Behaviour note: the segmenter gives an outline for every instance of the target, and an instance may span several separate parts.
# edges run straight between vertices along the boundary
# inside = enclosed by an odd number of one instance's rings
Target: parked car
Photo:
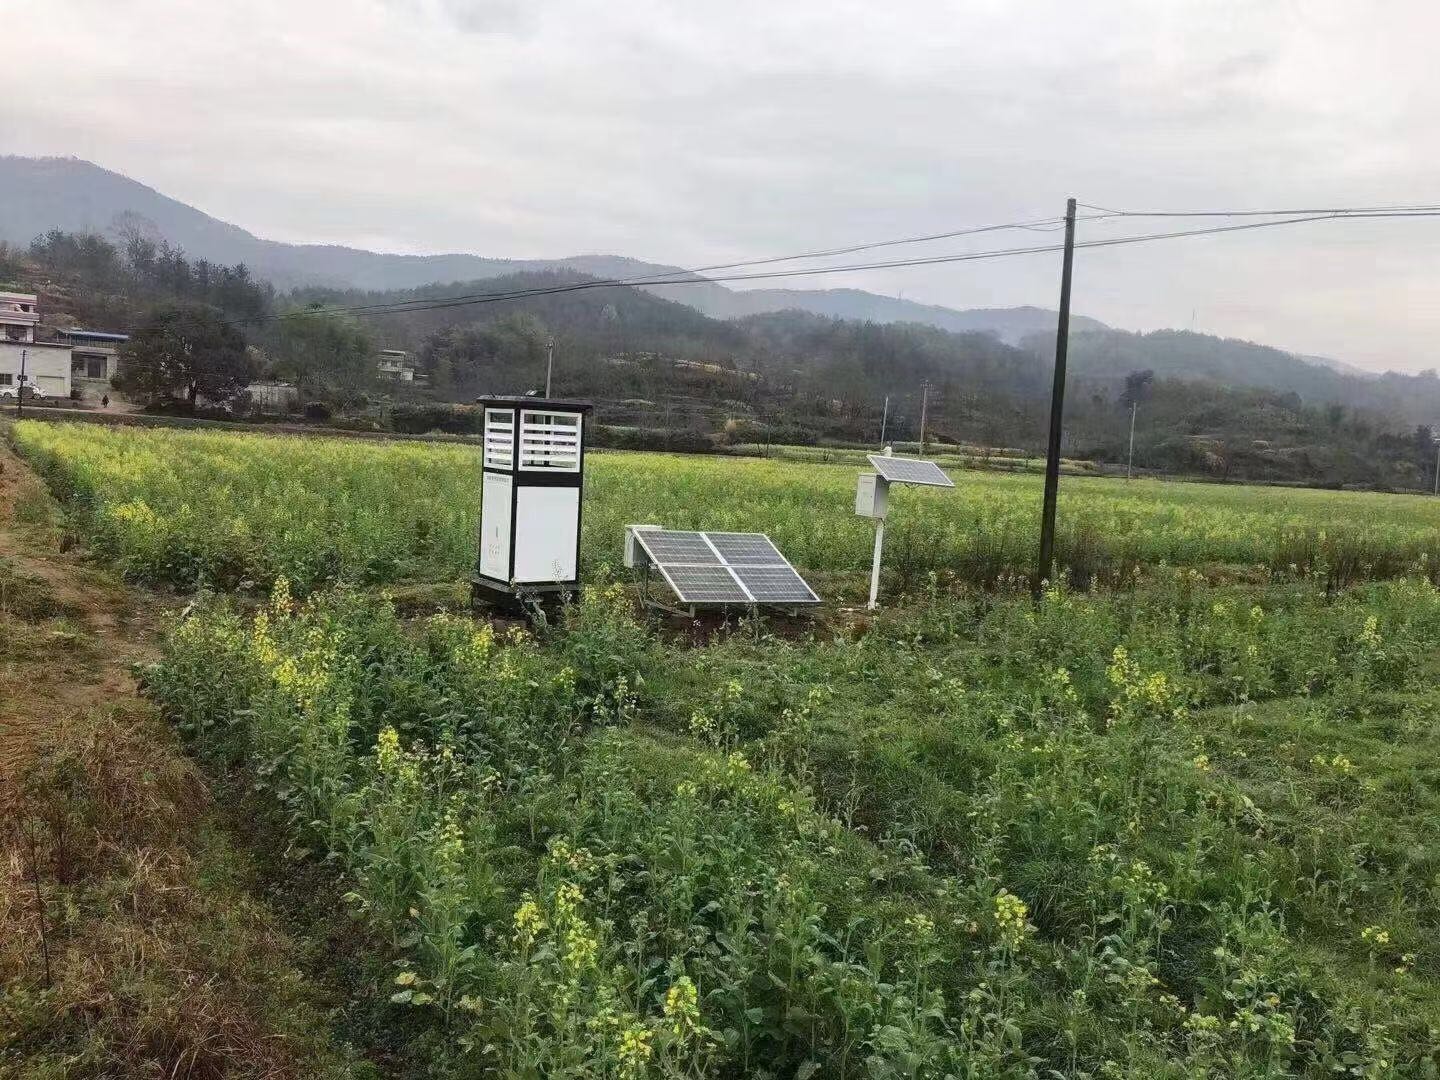
[[[44,390],[36,384],[26,383],[23,388],[30,392],[23,400],[43,399],[47,396]],[[19,394],[22,387],[17,385],[0,386],[0,399],[14,400]]]

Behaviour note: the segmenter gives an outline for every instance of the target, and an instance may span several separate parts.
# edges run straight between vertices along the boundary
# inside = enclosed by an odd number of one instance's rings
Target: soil
[[[177,598],[143,593],[122,583],[114,574],[87,563],[67,542],[41,480],[0,440],[0,802],[32,752],[37,735],[78,711],[134,701],[139,690],[131,666],[155,658],[164,609],[178,606]]]

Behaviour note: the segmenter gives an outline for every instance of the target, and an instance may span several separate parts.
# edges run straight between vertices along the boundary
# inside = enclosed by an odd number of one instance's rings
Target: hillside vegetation
[[[0,249],[0,279],[36,289],[51,319],[127,330],[154,324],[165,305],[211,305],[242,328],[253,352],[235,386],[255,377],[293,381],[322,414],[346,410],[364,422],[411,430],[463,430],[467,421],[443,407],[485,393],[531,391],[543,383],[548,341],[555,341],[557,392],[596,400],[598,422],[619,429],[621,445],[711,448],[717,443],[869,443],[918,439],[923,385],[928,384],[927,437],[936,441],[1037,452],[1045,445],[1051,342],[1044,333],[1012,346],[993,333],[955,332],[917,323],[857,321],[787,310],[721,321],[638,288],[589,288],[595,280],[567,269],[382,293],[308,289],[280,296],[242,265],[213,265],[132,230],[119,247],[93,235],[51,231],[20,252]],[[1064,448],[1066,455],[1117,464],[1128,454],[1127,377],[1152,373],[1136,419],[1135,464],[1144,469],[1237,479],[1415,489],[1432,483],[1435,443],[1427,418],[1440,414],[1440,381],[1433,373],[1371,377],[1344,373],[1262,346],[1173,331],[1136,335],[1098,329],[1074,333]],[[378,379],[373,358],[377,346],[407,349],[426,380],[399,388]],[[519,299],[426,309],[426,303],[460,294],[474,296],[578,286],[585,288]],[[418,308],[365,319],[317,314],[312,307],[401,303]]]

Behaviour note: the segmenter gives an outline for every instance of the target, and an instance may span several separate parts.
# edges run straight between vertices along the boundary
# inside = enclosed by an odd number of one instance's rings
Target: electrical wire
[[[1440,204],[1400,205],[1361,207],[1344,207],[1296,208],[1269,210],[1257,209],[1209,210],[1135,210],[1119,209],[1077,202],[1077,206],[1100,212],[1101,216],[1129,217],[1263,217],[1309,215],[1361,216],[1407,212],[1431,212],[1440,211]]]
[[[979,226],[919,236],[885,240],[779,256],[774,256],[667,271],[660,273],[621,278],[596,279],[597,286],[643,286],[653,284],[679,284],[677,278],[745,267],[766,265],[807,259],[826,258],[889,247],[931,242],[1006,230],[1052,231],[1064,227],[1064,218],[1045,218],[1028,221]],[[400,301],[342,306],[323,310],[340,314],[364,314],[376,310],[403,310],[410,306],[425,305],[438,301],[464,301],[501,295],[490,293],[472,293],[439,298],[418,297]],[[310,312],[301,311],[258,317],[262,319],[287,318]],[[708,276],[707,281],[724,280]]]
[[[1049,244],[895,260],[699,277],[654,277],[634,279],[595,279],[537,288],[408,301],[347,308],[314,309],[261,317],[265,319],[338,315],[364,316],[436,310],[622,286],[686,285],[816,276],[841,273],[957,263],[1062,251],[1064,244]],[[1079,241],[1074,245],[1077,250],[1251,230],[1339,219],[1440,216],[1440,207],[1375,211],[1328,211],[1278,220]]]
[[[726,282],[765,280],[958,263],[1063,251],[1064,244],[1048,244],[894,260],[697,277],[701,270],[763,265],[808,258],[831,257],[840,254],[1008,229],[1035,229],[1064,219],[1043,219],[1036,221],[987,226],[755,260],[631,278],[591,279],[533,288],[357,305],[310,309],[237,318],[235,322],[252,323],[304,317],[330,317],[399,314],[510,301],[603,288],[709,284]],[[1242,231],[1338,219],[1440,216],[1440,205],[1419,205],[1369,208],[1339,208],[1309,212],[1271,221],[1076,241],[1077,250]],[[1127,211],[1077,203],[1100,212],[1076,221],[1132,216],[1277,216],[1282,211]]]

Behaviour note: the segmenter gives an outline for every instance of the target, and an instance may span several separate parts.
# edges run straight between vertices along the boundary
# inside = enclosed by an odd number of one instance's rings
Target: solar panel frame
[[[819,597],[783,555],[766,534],[678,530],[634,529],[632,535],[650,564],[656,567],[682,604],[773,604],[785,606],[822,603]],[[747,576],[757,588],[751,588]]]
[[[867,458],[874,468],[887,482],[953,488],[955,483],[940,467],[936,462],[926,459],[904,458],[871,453]]]

